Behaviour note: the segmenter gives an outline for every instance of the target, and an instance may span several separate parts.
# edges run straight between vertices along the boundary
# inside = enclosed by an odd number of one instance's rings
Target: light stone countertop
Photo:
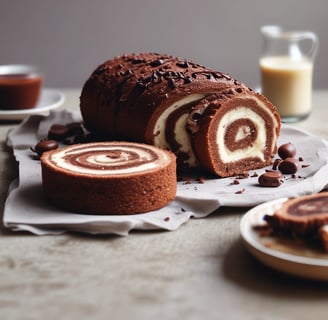
[[[265,267],[255,260],[246,250],[240,240],[239,227],[240,220],[247,208],[222,208],[205,219],[193,219],[175,231],[133,231],[128,237],[112,236],[92,236],[76,233],[72,233],[56,236],[37,236],[21,232],[12,232],[1,227],[0,244],[0,319],[57,319],[222,319],[264,320],[305,319],[328,319],[328,283],[314,282],[294,278],[280,274]],[[315,91],[313,99],[313,112],[309,118],[294,125],[321,137],[328,138],[328,91]],[[4,145],[7,129],[18,124],[1,122],[0,127],[1,148],[0,155],[0,208],[2,213],[7,191],[11,180],[17,176],[17,167],[10,150]],[[65,90],[66,100],[63,108],[78,108],[80,90]]]

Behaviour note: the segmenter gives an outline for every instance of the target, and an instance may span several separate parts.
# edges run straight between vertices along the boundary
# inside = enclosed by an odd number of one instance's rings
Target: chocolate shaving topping
[[[162,59],[159,59],[155,60],[151,62],[150,61],[150,66],[155,67],[162,65],[164,62],[164,60]]]
[[[192,82],[192,78],[188,76],[187,76],[183,78],[185,84],[191,83]]]
[[[145,61],[145,59],[131,59],[132,64],[138,64],[146,62]]]
[[[147,87],[146,86],[142,81],[138,81],[136,84],[135,88],[140,92],[141,92],[145,91]]]
[[[123,76],[127,76],[133,74],[133,71],[130,69],[125,70],[127,71],[121,72],[122,77]]]
[[[168,81],[168,85],[170,89],[174,89],[176,86],[174,80],[171,78],[170,78],[166,81]]]
[[[176,65],[177,66],[181,68],[188,68],[189,66],[189,65],[187,61],[182,61],[184,62],[177,62]]]

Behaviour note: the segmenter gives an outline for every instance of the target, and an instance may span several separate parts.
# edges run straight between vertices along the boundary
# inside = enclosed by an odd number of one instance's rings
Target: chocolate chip
[[[156,67],[161,65],[165,62],[164,61],[163,59],[158,59],[156,60],[155,60],[151,62],[150,61],[150,65],[153,67]]]
[[[297,172],[298,168],[298,160],[294,158],[290,157],[287,158],[281,162],[280,163],[278,166],[278,170],[284,174],[293,174]]]
[[[56,149],[58,148],[58,143],[54,140],[41,140],[41,141],[37,143],[33,150],[35,152],[40,156],[41,156],[43,152]]]
[[[287,143],[282,145],[278,148],[278,154],[280,157],[280,158],[284,160],[285,159],[290,157],[291,158],[295,156],[296,154],[296,150],[295,146],[291,143]]]
[[[50,128],[48,134],[48,139],[50,140],[54,140],[59,141],[65,139],[68,135],[68,130],[67,126],[59,124],[53,124]]]
[[[258,182],[261,186],[268,187],[276,187],[280,186],[283,180],[283,175],[278,171],[267,171],[259,176],[258,181]]]

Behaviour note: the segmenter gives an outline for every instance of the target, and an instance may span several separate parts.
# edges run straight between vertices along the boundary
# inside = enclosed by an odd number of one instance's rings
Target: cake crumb
[[[245,192],[246,191],[244,187],[243,189],[241,189],[235,192],[235,194],[241,194]]]
[[[198,181],[200,184],[204,184],[205,182],[205,178],[204,177],[200,177],[199,176]]]
[[[249,172],[245,171],[241,173],[235,178],[238,179],[245,179],[249,177]]]

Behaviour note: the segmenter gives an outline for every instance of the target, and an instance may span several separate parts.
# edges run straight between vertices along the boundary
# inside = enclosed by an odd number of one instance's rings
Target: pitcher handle
[[[313,32],[308,31],[304,33],[304,36],[302,40],[311,40],[311,46],[307,54],[312,59],[314,58],[318,50],[319,45],[319,41],[317,35]]]

